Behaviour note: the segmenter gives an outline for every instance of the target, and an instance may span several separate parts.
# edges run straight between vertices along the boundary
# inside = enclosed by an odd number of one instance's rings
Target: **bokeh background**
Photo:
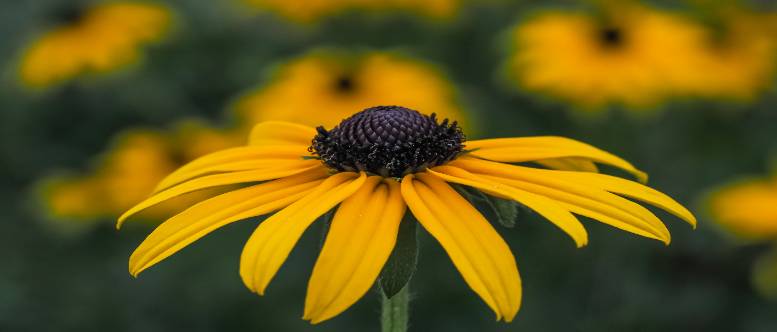
[[[138,2],[109,9],[100,1],[40,0],[0,2],[0,259],[0,331],[378,331],[379,296],[374,291],[337,318],[313,327],[301,319],[305,289],[320,242],[320,226],[312,226],[263,298],[246,291],[238,276],[239,253],[258,219],[236,223],[201,240],[134,280],[127,272],[127,258],[154,225],[187,203],[160,207],[116,232],[113,223],[117,215],[147,194],[159,178],[186,161],[213,150],[241,144],[252,123],[270,118],[332,125],[350,113],[378,104],[398,104],[459,119],[471,137],[560,135],[578,139],[620,155],[651,175],[650,184],[690,207],[700,218],[697,230],[663,213],[674,239],[669,247],[588,221],[591,243],[579,251],[562,233],[530,212],[521,214],[515,228],[498,230],[514,250],[523,279],[524,303],[514,323],[501,324],[465,284],[437,243],[422,231],[419,268],[412,282],[411,331],[777,331],[777,184],[774,159],[777,154],[777,4],[773,1],[669,1],[637,2],[579,1],[353,0],[283,1],[261,0]]]

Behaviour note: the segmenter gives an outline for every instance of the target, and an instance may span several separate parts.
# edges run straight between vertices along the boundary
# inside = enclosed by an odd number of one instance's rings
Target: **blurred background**
[[[298,1],[264,0],[129,2],[40,0],[0,2],[0,202],[0,331],[377,331],[380,299],[374,291],[335,319],[313,327],[301,319],[306,285],[318,249],[321,227],[312,226],[262,298],[244,288],[238,276],[239,253],[258,219],[236,223],[201,240],[135,279],[127,273],[127,257],[153,227],[202,193],[150,210],[117,233],[113,223],[120,212],[142,199],[162,176],[189,160],[218,149],[243,144],[246,132],[258,121],[276,119],[331,126],[361,108],[382,104],[396,104],[460,120],[470,137],[560,135],[581,140],[624,157],[651,175],[650,185],[686,204],[700,218],[697,230],[660,211],[674,237],[670,247],[587,221],[591,243],[578,251],[563,233],[531,213],[522,213],[515,228],[498,230],[514,250],[523,279],[524,295],[522,309],[512,324],[496,323],[492,313],[465,284],[438,244],[422,231],[419,268],[411,284],[411,331],[777,331],[777,62],[777,1],[682,1],[332,0]]]

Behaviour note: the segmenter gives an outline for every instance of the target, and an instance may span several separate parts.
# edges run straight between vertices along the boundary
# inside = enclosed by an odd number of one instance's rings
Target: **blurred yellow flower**
[[[693,55],[699,53],[690,51],[704,34],[701,28],[678,16],[638,6],[612,6],[604,17],[581,12],[550,11],[535,16],[515,26],[509,33],[513,51],[506,63],[506,71],[522,88],[563,98],[587,107],[595,108],[613,102],[633,106],[650,106],[661,100],[672,89],[674,82],[694,73],[692,64],[697,60]]]
[[[149,130],[134,130],[120,136],[113,147],[101,158],[93,171],[83,175],[54,176],[42,181],[41,191],[42,199],[52,220],[72,220],[88,222],[104,217],[112,217],[127,209],[150,193],[161,179],[179,166],[204,154],[239,144],[243,140],[233,140],[231,134],[224,134],[208,128],[197,122],[185,120],[171,135]],[[147,211],[145,215],[149,218],[160,218],[191,203],[191,199],[201,198],[201,192]]]
[[[769,179],[749,179],[732,183],[724,186],[710,194],[707,200],[709,211],[714,221],[736,235],[750,239],[777,239],[777,177]]]
[[[437,114],[441,118],[456,118],[467,130],[470,121],[456,103],[454,88],[437,70],[428,64],[392,54],[377,52],[348,56],[322,51],[318,51],[292,61],[280,67],[272,80],[265,86],[250,92],[237,100],[234,108],[242,123],[251,124],[272,120],[290,121],[313,126],[322,125],[330,127],[352,114],[354,109],[362,109],[375,105],[388,105],[399,104]]]
[[[375,11],[384,11],[403,10],[410,11],[435,18],[445,18],[450,17],[456,13],[459,6],[459,0],[314,0],[298,1],[276,0],[243,0],[248,4],[255,7],[275,12],[291,20],[301,22],[311,22],[326,16],[331,15],[353,9]]]
[[[106,72],[134,62],[139,58],[139,47],[145,43],[157,41],[162,38],[168,27],[171,19],[171,13],[167,8],[156,4],[130,3],[106,3],[83,9],[77,9],[63,17],[64,24],[46,32],[31,43],[22,57],[20,67],[20,75],[22,82],[31,87],[45,87],[69,79],[86,72]]]

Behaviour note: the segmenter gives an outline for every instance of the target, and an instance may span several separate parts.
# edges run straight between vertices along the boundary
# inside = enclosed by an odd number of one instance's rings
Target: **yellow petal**
[[[689,210],[667,195],[645,185],[624,179],[608,175],[587,173],[571,172],[555,172],[554,176],[574,182],[604,190],[648,203],[658,207],[684,220],[695,227],[697,223],[695,216]]]
[[[369,178],[364,186],[352,196],[341,203],[334,217],[325,242],[318,258],[308,285],[304,318],[315,324],[335,316],[348,308],[365,294],[373,285],[390,255],[396,242],[399,225],[406,208],[401,196],[399,185],[395,180],[385,180],[381,183],[382,178],[375,176]]]
[[[558,158],[554,159],[549,159],[537,160],[534,162],[551,169],[562,170],[574,171],[589,172],[598,173],[599,170],[595,163],[588,159],[580,158]]]
[[[304,125],[289,122],[277,121],[266,121],[258,124],[254,126],[250,134],[249,145],[302,145],[309,146],[317,133],[315,129]]]
[[[462,159],[454,161],[450,165],[459,167],[493,181],[547,197],[557,202],[573,213],[579,214],[636,234],[660,240],[668,244],[670,240],[670,233],[664,224],[651,212],[635,203],[600,189],[590,187],[555,177],[555,173],[564,173],[560,171],[545,170],[498,163],[470,158],[466,160]]]
[[[342,172],[331,176],[309,194],[270,217],[260,224],[249,239],[245,246],[241,256],[240,273],[242,280],[249,289],[261,295],[263,294],[267,286],[289,254],[301,235],[316,218],[325,213],[356,192],[365,182],[367,178],[365,173]]]
[[[309,155],[306,150],[305,146],[298,145],[296,146],[271,146],[255,147],[255,146],[231,148],[209,154],[196,159],[181,167],[163,179],[155,188],[155,192],[163,190],[181,182],[210,173],[217,172],[237,171],[250,169],[249,164],[254,162],[261,166],[264,162],[271,162],[275,160],[286,160],[290,162],[297,162],[302,165],[306,164],[311,165],[312,160],[303,160],[303,156]],[[277,168],[282,168],[287,165],[279,164]]]
[[[588,236],[585,229],[578,219],[567,210],[552,200],[545,197],[522,190],[501,184],[475,175],[457,167],[449,166],[441,166],[428,170],[428,172],[447,181],[461,184],[473,187],[488,192],[494,192],[523,204],[546,218],[561,229],[573,239],[578,247],[586,245],[588,241]]]
[[[234,184],[272,180],[305,172],[310,172],[318,174],[325,174],[329,171],[323,166],[319,164],[305,169],[292,169],[256,170],[226,173],[201,177],[182,183],[170,188],[157,193],[136,205],[119,217],[117,227],[119,229],[127,218],[145,209],[178,196],[191,192],[207,188]]]
[[[217,196],[199,203],[162,223],[147,237],[133,253],[129,262],[130,273],[134,276],[180,250],[191,243],[217,229],[230,223],[252,217],[266,214],[289,205],[302,197],[323,181],[325,174],[309,172],[237,190]]]
[[[520,307],[521,295],[521,284],[515,260],[508,246],[483,216],[468,202],[443,181],[430,174],[406,175],[401,184],[402,195],[411,211],[422,225],[443,247],[466,282],[496,314],[498,320],[503,318],[508,322],[512,320]]]
[[[647,182],[647,175],[628,162],[614,155],[587,144],[567,138],[552,136],[542,136],[538,137],[503,138],[467,141],[466,149],[474,149],[468,155],[484,159],[502,162],[528,162],[540,160],[562,158],[581,158],[618,167],[631,173],[642,182]]]

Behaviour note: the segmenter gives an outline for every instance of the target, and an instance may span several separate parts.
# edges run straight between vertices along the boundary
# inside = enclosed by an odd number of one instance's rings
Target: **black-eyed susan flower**
[[[74,77],[85,72],[98,73],[111,71],[138,60],[141,45],[163,38],[171,19],[171,12],[165,7],[157,4],[117,2],[96,5],[88,8],[78,8],[70,10],[62,16],[62,24],[44,33],[30,44],[22,57],[20,67],[20,76],[23,83],[33,87],[45,87]]]
[[[777,241],[777,208],[777,175],[766,178],[759,178],[753,177],[732,182],[724,185],[710,192],[705,199],[707,211],[713,221],[728,233],[733,235],[738,239],[748,242],[770,242],[774,243],[770,252],[761,255],[753,265],[752,278],[753,285],[763,296],[777,298]]]
[[[130,256],[129,271],[135,276],[216,229],[236,221],[269,214],[248,239],[240,259],[240,276],[250,290],[262,295],[304,231],[320,216],[334,209],[331,224],[308,285],[303,318],[317,324],[346,310],[371,288],[395,246],[398,230],[405,214],[410,213],[441,244],[467,284],[496,314],[497,319],[511,322],[520,307],[522,287],[515,259],[508,246],[485,217],[452,187],[451,183],[470,187],[496,197],[517,201],[533,210],[567,233],[579,248],[588,242],[588,234],[575,214],[591,218],[623,230],[669,243],[671,235],[663,223],[650,211],[627,198],[643,201],[666,210],[695,225],[695,216],[671,198],[642,184],[595,172],[597,162],[625,169],[644,181],[646,175],[622,159],[584,143],[560,137],[507,138],[466,141],[459,124],[396,106],[379,106],[362,110],[330,129],[283,122],[263,122],[254,128],[248,145],[209,154],[182,167],[161,181],[153,195],[120,216],[118,226],[135,213],[185,193],[218,186],[244,184],[248,186],[202,201],[160,224]],[[550,167],[546,169],[516,163],[538,162]]]
[[[172,132],[166,132],[143,129],[134,129],[118,136],[116,140],[103,155],[99,157],[94,168],[81,174],[72,172],[64,175],[54,175],[44,178],[40,181],[38,193],[45,209],[52,221],[76,221],[87,223],[117,215],[131,207],[152,192],[156,184],[168,174],[185,163],[208,153],[238,145],[242,141],[235,138],[229,133],[225,133],[212,129],[197,121],[187,121],[180,122]],[[144,217],[151,219],[163,218],[191,203],[204,197],[199,193],[194,193],[186,198],[168,202],[144,213]],[[101,204],[94,204],[97,200]]]
[[[737,236],[749,239],[777,239],[777,189],[777,177],[770,178],[751,178],[727,184],[711,192],[706,199],[706,204],[712,220]]]
[[[297,1],[271,0],[243,0],[248,4],[257,8],[275,12],[290,20],[309,23],[324,17],[350,10],[360,10],[373,12],[404,11],[412,12],[434,18],[445,18],[453,16],[458,10],[460,0],[365,0],[319,0]]]
[[[281,66],[269,83],[238,98],[232,107],[242,123],[253,124],[265,121],[288,121],[313,126],[323,125],[329,127],[336,125],[338,121],[352,114],[354,109],[362,109],[375,105],[398,103],[416,109],[423,109],[445,118],[463,119],[459,122],[469,124],[462,109],[457,105],[454,87],[432,65],[406,57],[386,52],[348,53],[318,50]]]
[[[678,92],[678,83],[699,75],[696,64],[699,47],[705,32],[700,26],[680,16],[632,4],[607,6],[600,15],[583,11],[547,11],[533,16],[510,29],[509,40],[511,53],[506,61],[504,70],[514,83],[523,90],[541,93],[564,99],[590,110],[595,110],[609,104],[622,104],[643,110]]]

